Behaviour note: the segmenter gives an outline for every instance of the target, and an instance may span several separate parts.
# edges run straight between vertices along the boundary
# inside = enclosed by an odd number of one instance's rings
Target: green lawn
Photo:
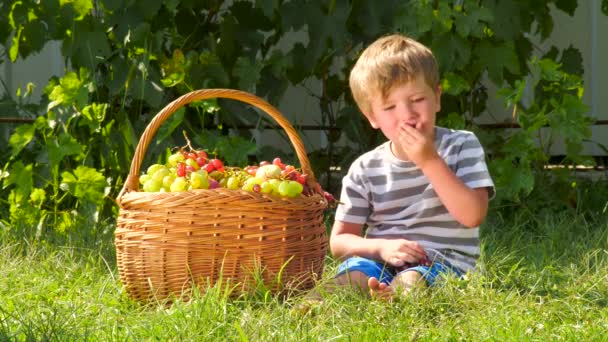
[[[483,228],[483,253],[480,271],[461,281],[451,280],[442,287],[414,293],[391,304],[368,299],[347,290],[325,295],[325,303],[305,313],[293,309],[302,298],[291,298],[285,301],[261,295],[229,300],[218,289],[212,289],[186,303],[178,303],[170,307],[155,305],[145,307],[131,301],[122,290],[111,248],[102,251],[73,247],[46,247],[3,241],[0,246],[0,340],[96,340],[295,341],[442,340],[568,340],[575,341],[608,340],[608,223],[601,219],[590,221],[576,215],[555,213],[533,218],[524,216],[508,218],[491,217]],[[336,263],[328,258],[325,280],[332,274]]]

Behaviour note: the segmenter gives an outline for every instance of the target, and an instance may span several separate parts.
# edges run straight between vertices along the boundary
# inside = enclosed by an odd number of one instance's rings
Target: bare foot
[[[394,295],[394,291],[392,287],[384,283],[379,282],[377,278],[371,276],[368,280],[368,286],[371,297],[374,298],[384,300],[391,301]]]

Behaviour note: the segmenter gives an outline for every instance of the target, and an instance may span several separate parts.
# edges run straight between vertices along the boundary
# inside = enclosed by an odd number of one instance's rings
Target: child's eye
[[[414,102],[420,102],[424,101],[425,98],[423,97],[419,97],[421,98],[415,98],[411,101]]]
[[[390,105],[385,107],[384,106],[383,110],[386,111],[394,109],[395,107],[394,105]]]

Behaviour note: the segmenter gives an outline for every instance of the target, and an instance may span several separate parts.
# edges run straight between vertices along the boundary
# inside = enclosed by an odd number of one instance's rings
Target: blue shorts
[[[339,266],[336,277],[348,272],[359,271],[369,277],[376,277],[381,283],[390,284],[395,277],[400,274],[407,271],[415,271],[421,274],[429,286],[435,285],[437,279],[448,274],[453,274],[459,277],[463,277],[463,272],[456,268],[442,263],[434,262],[429,266],[418,265],[403,269],[397,270],[391,266],[382,263],[377,261],[360,257],[350,257]]]

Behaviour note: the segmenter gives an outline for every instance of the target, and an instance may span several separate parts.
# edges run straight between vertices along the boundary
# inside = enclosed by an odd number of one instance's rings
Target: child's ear
[[[440,111],[441,109],[441,101],[442,89],[441,85],[438,85],[435,92],[437,104],[437,111]]]

